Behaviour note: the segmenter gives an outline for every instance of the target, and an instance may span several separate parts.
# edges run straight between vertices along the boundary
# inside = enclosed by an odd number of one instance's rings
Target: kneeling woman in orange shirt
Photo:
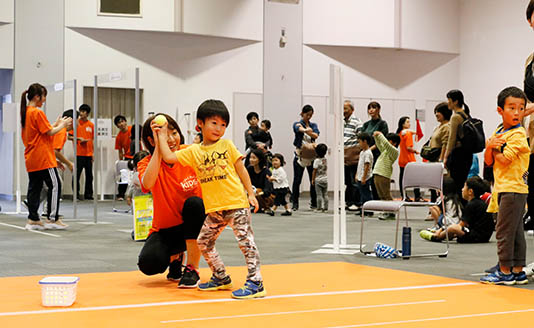
[[[72,122],[72,118],[58,118],[54,125],[50,124],[44,112],[39,109],[46,101],[47,92],[46,88],[38,83],[34,83],[22,94],[20,111],[23,143],[25,147],[24,154],[26,167],[29,178],[27,197],[27,203],[29,212],[26,230],[42,230],[46,228],[60,228],[64,226],[59,219],[59,207],[61,187],[61,181],[57,169],[57,163],[53,145],[53,136]],[[49,214],[45,225],[41,221],[38,212],[40,201],[40,194],[44,183],[48,186],[47,201],[47,208],[45,212]]]
[[[142,140],[150,154],[138,163],[137,167],[143,192],[151,191],[153,199],[153,216],[152,227],[144,246],[139,254],[138,267],[144,274],[151,275],[165,272],[169,268],[167,279],[174,281],[180,280],[178,288],[196,288],[199,280],[198,270],[200,257],[200,253],[196,240],[205,219],[205,211],[202,199],[201,188],[194,169],[177,163],[170,165],[162,160],[157,143],[159,126],[154,120],[155,116],[151,116],[144,124],[142,131]],[[168,145],[174,151],[180,149],[184,139],[179,127],[173,118],[165,114],[160,114],[165,116],[168,122]],[[187,251],[187,264],[182,274],[183,251]]]

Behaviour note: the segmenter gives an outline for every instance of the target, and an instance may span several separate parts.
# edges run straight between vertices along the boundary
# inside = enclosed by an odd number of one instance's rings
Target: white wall
[[[182,113],[195,111],[200,103],[209,98],[220,99],[226,103],[232,115],[232,101],[234,91],[262,93],[262,44],[256,42],[169,33],[82,29],[65,29],[65,80],[76,78],[80,81],[78,99],[82,99],[83,85],[93,85],[93,75],[98,74],[122,71],[130,72],[128,79],[114,84],[109,83],[104,86],[111,87],[134,87],[134,81],[131,73],[134,67],[140,67],[140,86],[144,91],[144,106],[145,114],[151,111],[168,113],[174,116],[177,109]],[[106,171],[113,170],[112,165],[116,158],[111,146],[111,149]],[[110,194],[113,189],[113,182],[108,179],[105,191]],[[233,138],[231,126],[227,131],[226,137]],[[231,115],[231,125],[234,120],[241,119]],[[66,108],[70,98],[66,96],[65,104]],[[105,60],[94,60],[94,58],[105,58]],[[69,192],[70,186],[65,186]]]
[[[394,1],[388,0],[304,0],[303,5],[303,39],[305,44],[341,45],[350,46],[394,47]]]
[[[226,0],[222,1],[218,0],[183,0],[182,14],[183,32],[188,33],[255,40],[263,40],[263,1],[257,0]]]
[[[455,53],[459,53],[459,37],[460,29],[459,0],[410,0],[406,1],[401,1],[401,33],[400,44],[402,48]]]
[[[75,1],[65,1],[65,25],[69,27],[101,28],[110,29],[149,30],[156,31],[175,31],[175,6],[181,6],[180,0],[160,0],[142,1],[142,8],[141,6],[142,17],[136,17],[104,16],[97,15],[98,9],[98,1],[92,0],[77,0]]]
[[[14,0],[0,0],[0,22],[7,23],[13,23],[14,21]]]
[[[506,87],[513,85],[523,89],[524,66],[525,60],[533,50],[534,33],[527,23],[525,12],[528,1],[478,0],[461,1],[461,25],[462,29],[460,54],[460,88],[464,93],[466,102],[475,116],[483,119],[487,137],[501,121],[500,117],[496,112],[496,99],[499,92]]]

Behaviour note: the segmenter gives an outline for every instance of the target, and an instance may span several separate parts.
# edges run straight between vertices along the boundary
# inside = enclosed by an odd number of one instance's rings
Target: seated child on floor
[[[430,216],[435,222],[434,228],[440,228],[444,225],[458,224],[462,215],[462,205],[458,195],[456,192],[454,180],[449,177],[443,177],[443,190],[445,206],[445,214],[442,213],[441,205],[439,199],[438,201],[439,207],[438,205],[430,207]]]
[[[490,189],[488,184],[478,176],[468,178],[462,190],[462,197],[468,202],[464,210],[460,221],[456,224],[451,224],[447,229],[447,233],[443,227],[433,233],[427,230],[420,231],[420,236],[425,239],[433,241],[440,241],[445,239],[448,233],[449,240],[456,238],[458,243],[483,243],[488,242],[494,230],[494,223],[491,214],[486,212],[488,204],[480,198]]]

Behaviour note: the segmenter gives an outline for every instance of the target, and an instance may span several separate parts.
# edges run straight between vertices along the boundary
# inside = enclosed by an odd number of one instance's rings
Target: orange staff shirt
[[[201,187],[194,169],[189,166],[185,166],[179,163],[175,163],[172,167],[162,161],[160,167],[156,181],[153,187],[149,190],[144,187],[142,183],[147,167],[151,158],[151,154],[141,160],[137,165],[143,193],[151,192],[153,199],[153,216],[152,227],[149,233],[179,225],[183,223],[182,215],[182,211],[184,203],[189,197],[195,196],[202,197]]]
[[[68,129],[64,128],[63,129],[53,136],[53,149],[56,150],[61,151],[67,139],[67,130]]]
[[[34,107],[27,107],[25,123],[25,127],[22,130],[22,138],[25,148],[24,155],[27,172],[34,172],[58,166],[53,148],[53,137],[46,134],[48,131],[52,130],[52,127],[43,111]]]
[[[130,154],[131,134],[132,126],[128,126],[128,128],[127,132],[125,132],[119,131],[119,132],[116,137],[115,147],[116,151],[122,149],[124,154],[125,158],[132,158],[132,155]]]
[[[77,133],[77,137],[80,138],[89,139],[89,141],[82,143],[78,139],[77,144],[77,156],[93,156],[94,151],[93,150],[94,128],[94,124],[88,120],[84,122],[78,119]],[[68,133],[73,137],[73,130]]]

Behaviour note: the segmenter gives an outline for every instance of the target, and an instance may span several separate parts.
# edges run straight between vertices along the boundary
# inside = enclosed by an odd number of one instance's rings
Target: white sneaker
[[[41,231],[47,229],[43,226],[45,225],[37,224],[33,224],[27,223],[25,227],[26,230],[34,230]]]
[[[525,272],[527,276],[533,276],[534,274],[534,262],[531,263],[524,267],[523,271]]]
[[[356,211],[358,210],[358,206],[357,206],[354,204],[348,207],[349,212],[350,211]]]

